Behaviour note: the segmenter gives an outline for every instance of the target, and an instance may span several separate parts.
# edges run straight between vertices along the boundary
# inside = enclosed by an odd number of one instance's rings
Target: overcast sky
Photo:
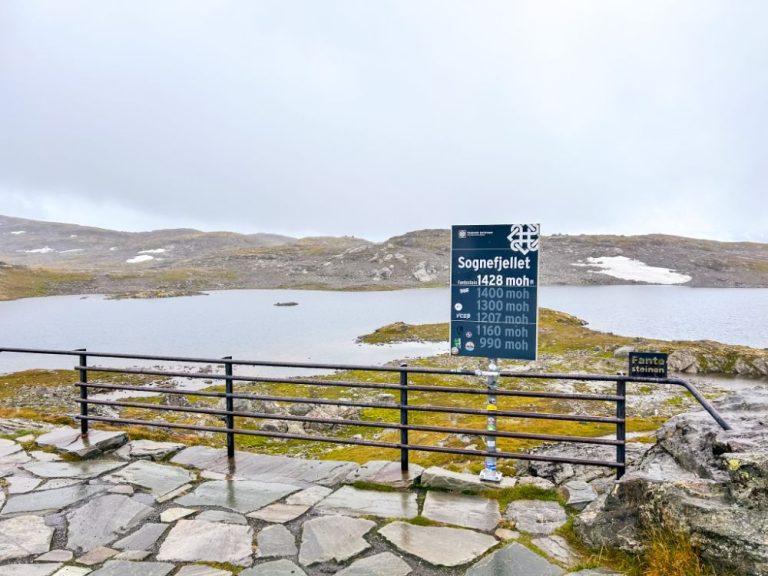
[[[72,1],[3,0],[0,4],[0,214],[131,230],[176,227],[310,235],[354,235],[377,240],[410,230],[473,223],[541,222],[543,233],[667,233],[719,239],[768,241],[768,1],[638,0],[487,1],[415,0]]]

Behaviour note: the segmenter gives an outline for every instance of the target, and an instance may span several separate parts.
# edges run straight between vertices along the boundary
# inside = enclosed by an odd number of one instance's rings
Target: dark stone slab
[[[256,479],[266,482],[278,482],[289,483],[304,487],[314,484],[333,486],[342,483],[349,474],[358,468],[357,464],[346,462],[318,460],[306,460],[281,456],[271,456],[237,451],[234,464],[230,465],[226,455],[226,450],[202,446],[195,446],[184,449],[171,460],[174,463],[229,475],[236,479]]]
[[[503,548],[484,558],[467,570],[466,576],[562,576],[565,571],[522,545],[515,542]]]
[[[88,485],[79,484],[57,489],[39,491],[11,496],[2,511],[2,516],[28,512],[58,511],[79,501],[90,498],[107,490],[108,486],[98,485]]]

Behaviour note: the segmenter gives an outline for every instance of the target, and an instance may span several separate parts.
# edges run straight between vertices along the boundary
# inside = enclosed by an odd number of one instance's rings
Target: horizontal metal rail
[[[284,414],[278,416],[273,413],[232,411],[201,408],[196,407],[167,406],[138,402],[113,401],[99,400],[92,398],[86,400],[76,399],[76,403],[86,403],[91,405],[112,406],[143,409],[158,411],[166,411],[219,416],[229,416],[270,420],[291,421],[323,424],[335,426],[340,425],[402,430],[434,432],[442,433],[447,431],[446,427],[373,421],[323,418]],[[468,428],[451,428],[450,433],[459,434],[545,441],[554,442],[562,441],[600,445],[619,445],[620,441],[606,438],[540,434],[497,431],[486,431]],[[400,409],[395,405],[389,405],[390,409]]]
[[[352,387],[364,389],[385,390],[401,390],[405,388],[411,391],[440,392],[456,394],[474,394],[483,395],[487,394],[487,389],[428,385],[417,385],[381,384],[352,381],[324,380],[303,378],[295,379],[237,375],[229,376],[225,374],[195,373],[171,371],[132,369],[118,369],[101,366],[89,366],[76,366],[75,369],[114,374],[152,375],[207,380],[223,380],[230,378],[234,381],[258,383],[285,383],[295,385],[339,387]],[[588,394],[506,390],[499,390],[496,395],[500,396],[597,401],[617,401],[621,398],[617,395],[601,394]]]
[[[80,422],[82,433],[87,434],[89,421],[226,434],[228,457],[235,457],[235,435],[365,446],[400,450],[402,469],[407,470],[409,451],[420,451],[461,455],[589,465],[615,468],[619,478],[625,469],[626,421],[626,383],[682,386],[687,390],[724,430],[730,426],[692,384],[679,378],[642,378],[617,375],[516,372],[512,371],[488,372],[480,370],[333,364],[190,357],[65,350],[19,348],[0,348],[0,352],[59,355],[77,357],[80,395],[75,401],[80,407],[80,414],[72,417]],[[526,380],[544,380],[610,383],[616,385],[615,393],[585,393],[493,388],[494,401],[486,409],[417,403],[413,400],[425,401],[430,395],[487,395],[490,388],[483,386],[432,384],[409,382],[410,375],[446,376],[450,378],[497,377],[503,381]],[[485,430],[455,426],[441,426],[411,423],[408,415],[420,412],[509,419],[513,426],[516,419],[562,421],[611,425],[615,427],[615,438],[562,435],[493,429]],[[392,410],[399,414],[399,422],[376,421],[294,414],[275,414],[264,411],[234,410],[234,400],[241,400],[355,408]],[[338,427],[357,427],[399,432],[400,442],[239,428],[235,424],[235,419],[273,420]],[[566,442],[610,446],[616,448],[616,461],[499,451],[494,450],[495,438],[545,442]],[[377,402],[358,399],[339,400],[299,396],[235,392],[234,383],[257,384],[264,387],[287,384],[312,393],[321,388],[335,388],[399,392],[399,402]],[[497,410],[495,404],[495,396],[501,397],[576,402],[609,402],[615,405],[615,416],[587,415],[518,410]],[[398,375],[398,383],[360,381],[311,377],[271,377],[233,373],[236,366],[302,369],[332,371],[354,371]],[[88,382],[90,373],[137,375],[217,381],[224,383],[224,391],[178,389],[118,383]],[[217,399],[224,401],[225,409],[190,406],[169,406],[137,401],[100,399],[87,394],[94,389]],[[217,426],[94,415],[89,413],[88,406],[98,406],[147,410],[162,413],[198,414],[223,420],[223,426]],[[453,435],[480,436],[485,439],[488,450],[423,445],[409,442],[410,431]],[[221,366],[224,373],[133,367],[90,366],[88,360],[94,358]],[[419,396],[409,398],[409,392],[420,392]]]
[[[254,394],[183,391],[166,389],[150,389],[134,386],[109,385],[93,382],[81,382],[76,385],[88,388],[102,388],[120,390],[141,390],[156,393],[225,398],[291,403],[327,405],[364,408],[390,409],[457,414],[489,416],[489,410],[444,406],[405,405],[389,403],[378,403],[344,400],[329,400],[307,397],[277,396]],[[611,417],[589,416],[582,416],[567,414],[496,410],[495,415],[504,417],[541,419],[613,424],[620,423],[618,419]]]
[[[491,456],[522,460],[567,463],[623,469],[624,464],[593,459],[573,458],[522,453],[494,452],[412,444],[404,445],[400,443],[346,438],[341,438],[272,432],[268,431],[233,428],[222,428],[209,426],[191,425],[128,419],[91,416],[70,415],[73,419],[157,427],[255,436],[272,437],[286,439],[335,443],[396,449],[407,449],[411,451],[422,451],[477,456]]]

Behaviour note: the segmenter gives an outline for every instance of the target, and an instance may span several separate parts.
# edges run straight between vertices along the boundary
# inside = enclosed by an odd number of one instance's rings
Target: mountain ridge
[[[299,238],[272,234],[243,234],[225,231],[205,232],[187,228],[141,232],[122,232],[102,228],[0,216],[0,260],[32,275],[41,271],[86,274],[91,280],[49,287],[52,294],[71,293],[74,288],[89,293],[180,292],[237,288],[301,288],[355,290],[395,289],[428,286],[448,286],[450,266],[450,230],[430,229],[411,231],[378,243],[351,236],[320,236]],[[556,235],[542,237],[541,285],[586,285],[668,283],[697,287],[768,287],[768,244],[753,242],[723,242],[660,234],[636,235]]]

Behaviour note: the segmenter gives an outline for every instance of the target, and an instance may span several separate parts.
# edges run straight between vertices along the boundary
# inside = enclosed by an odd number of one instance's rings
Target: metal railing
[[[499,371],[500,386],[492,392],[499,398],[522,398],[616,404],[611,416],[513,410],[484,409],[415,403],[409,393],[420,392],[432,395],[487,395],[489,390],[484,386],[454,386],[415,383],[411,378],[420,375],[472,378],[488,375],[486,371],[437,369],[406,366],[393,367],[241,360],[231,358],[201,358],[93,352],[84,349],[60,350],[17,348],[0,348],[0,352],[70,356],[76,356],[80,362],[75,368],[79,373],[79,414],[72,415],[80,424],[82,434],[87,435],[90,421],[226,434],[227,456],[234,458],[236,435],[252,436],[365,446],[399,450],[402,470],[408,471],[410,451],[416,451],[608,467],[615,469],[618,479],[623,475],[626,465],[626,383],[638,383],[681,386],[686,389],[723,429],[731,428],[694,386],[685,380],[674,378],[641,378],[616,375],[532,373]],[[410,423],[410,413],[423,412],[516,419],[554,420],[612,425],[616,438],[534,433],[505,430],[439,426]],[[381,409],[399,411],[399,422],[375,421],[234,410],[234,400],[243,400]],[[235,382],[273,384],[399,392],[399,402],[378,402],[235,392]],[[399,442],[358,438],[315,435],[236,427],[236,418],[270,420],[337,426],[350,426],[399,431]],[[551,442],[564,442],[615,447],[615,460],[604,460],[495,450],[491,448],[499,438]],[[234,369],[238,366],[363,372],[397,375],[397,383],[364,382],[354,380],[236,375]],[[205,390],[184,390],[88,381],[91,373],[139,375],[224,381],[224,392]],[[123,400],[104,400],[88,395],[94,389],[224,399],[224,410],[195,406],[175,406]],[[95,415],[89,411],[89,406],[107,406],[213,416],[223,419],[223,426],[204,425]],[[521,379],[614,383],[615,389],[609,394],[507,389],[502,383]],[[222,366],[224,373],[192,372],[170,369],[130,368],[88,365],[89,358],[111,359]],[[444,433],[485,437],[488,448],[484,450],[411,443],[409,432]]]

